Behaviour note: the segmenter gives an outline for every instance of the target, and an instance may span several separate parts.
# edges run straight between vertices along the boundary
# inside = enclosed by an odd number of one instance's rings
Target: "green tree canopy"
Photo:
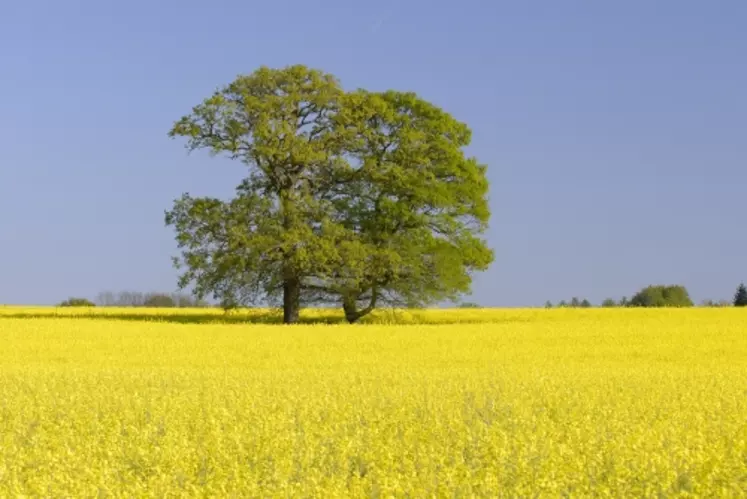
[[[59,307],[94,307],[95,303],[85,298],[80,298],[72,297],[58,304]]]
[[[632,297],[630,301],[630,306],[641,307],[690,307],[694,305],[685,286],[678,285],[664,286],[666,285],[651,285],[641,290]]]
[[[346,136],[347,161],[333,161],[321,198],[328,202],[335,221],[342,227],[338,249],[343,264],[330,275],[322,276],[308,286],[312,301],[341,301],[348,321],[354,322],[381,303],[417,307],[440,300],[455,300],[470,289],[472,271],[486,270],[494,255],[480,235],[486,229],[489,215],[485,166],[465,156],[462,150],[470,141],[470,130],[442,110],[410,93],[393,92],[375,93],[358,91],[346,95],[337,119]]]
[[[211,295],[227,307],[283,296],[284,322],[296,322],[301,303],[336,303],[342,306],[349,321],[354,322],[383,302],[417,307],[437,300],[454,299],[470,290],[472,272],[486,269],[494,256],[482,238],[489,216],[485,167],[461,151],[470,141],[470,130],[442,110],[409,92],[343,92],[334,76],[300,66],[279,69],[262,68],[248,76],[242,76],[213,95],[176,123],[170,134],[187,138],[189,149],[206,149],[215,154],[224,153],[249,167],[233,199],[195,198],[185,193],[166,214],[166,224],[174,226],[181,255],[174,260],[181,269],[180,286],[192,284],[198,297]]]

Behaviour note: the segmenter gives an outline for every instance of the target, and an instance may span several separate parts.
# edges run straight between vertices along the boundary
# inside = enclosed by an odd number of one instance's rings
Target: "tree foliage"
[[[301,280],[307,276],[325,272],[335,260],[334,240],[329,234],[329,221],[323,205],[316,194],[321,177],[342,150],[341,137],[332,119],[343,93],[336,79],[330,75],[299,65],[279,70],[261,68],[249,76],[241,76],[193,108],[192,112],[178,120],[170,131],[170,137],[186,137],[188,150],[207,149],[212,154],[225,154],[247,166],[246,178],[238,187],[236,199],[228,202],[207,198],[193,198],[186,193],[166,216],[166,224],[175,226],[178,244],[183,251],[180,266],[186,270],[180,280],[181,287],[193,281],[199,297],[210,294],[228,306],[266,297],[272,299],[282,294],[285,322],[297,322],[300,305]]]
[[[735,307],[742,307],[747,306],[747,287],[742,282],[738,287],[734,297],[733,303]]]
[[[652,285],[644,288],[634,295],[630,301],[630,306],[639,307],[692,307],[693,303],[686,288],[680,285],[673,285],[669,286],[663,285]]]
[[[180,286],[193,285],[198,297],[211,295],[227,307],[282,299],[285,322],[296,322],[301,303],[340,304],[352,323],[382,304],[420,306],[440,300],[455,300],[470,289],[472,272],[486,269],[494,256],[481,237],[489,218],[485,167],[461,151],[470,141],[470,130],[441,109],[408,92],[343,92],[334,76],[300,66],[279,69],[262,68],[216,92],[175,124],[170,134],[187,138],[188,149],[207,149],[214,154],[224,154],[245,164],[248,170],[233,199],[197,198],[184,194],[166,214],[166,224],[174,227],[181,255],[174,261],[181,270]]]
[[[96,305],[89,300],[85,298],[80,298],[72,297],[58,304],[58,306],[63,307],[93,307]]]
[[[347,318],[352,323],[381,303],[416,307],[441,300],[455,300],[470,289],[472,271],[486,269],[494,256],[479,235],[485,230],[489,216],[485,167],[472,158],[465,157],[461,149],[470,142],[470,129],[440,109],[410,93],[358,91],[347,95],[337,119],[345,135],[347,161],[336,161],[326,178],[330,179],[320,196],[330,205],[334,220],[343,228],[337,247],[343,264],[308,285],[313,301],[341,301]]]

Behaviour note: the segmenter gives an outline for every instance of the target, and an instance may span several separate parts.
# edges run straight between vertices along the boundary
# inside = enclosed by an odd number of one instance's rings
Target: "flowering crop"
[[[207,312],[148,311],[154,320],[129,320],[121,312],[86,312],[94,317],[60,317],[57,309],[0,309],[0,496],[99,497],[300,497],[585,496],[634,497],[674,496],[747,497],[747,315],[736,309],[646,310],[556,310],[422,311],[419,319],[444,325],[277,325],[177,323],[175,316]]]

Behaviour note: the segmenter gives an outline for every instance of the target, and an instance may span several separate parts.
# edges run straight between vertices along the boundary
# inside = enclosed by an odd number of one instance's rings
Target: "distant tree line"
[[[128,291],[116,292],[106,291],[98,294],[96,301],[93,302],[85,298],[69,298],[57,305],[61,307],[103,306],[101,307],[137,307],[160,308],[195,308],[208,307],[211,305],[203,300],[197,299],[185,293],[171,293],[151,292],[147,293]]]
[[[589,308],[593,306],[590,301],[586,299],[580,299],[577,297],[573,297],[569,302],[565,300],[561,300],[556,306],[559,308],[565,308],[569,307],[574,308]],[[549,301],[545,303],[545,308],[553,308],[553,303]]]
[[[629,299],[624,296],[619,301],[609,298],[602,301],[601,307],[605,308],[618,307],[692,307],[694,304],[686,288],[680,285],[650,285],[640,290]],[[739,285],[732,301],[724,300],[716,302],[712,300],[705,300],[701,302],[701,306],[708,307],[723,307],[734,306],[738,307],[747,306],[747,288],[743,283]],[[562,307],[587,308],[592,306],[588,300],[574,297],[569,303],[562,299],[556,306],[549,301],[545,303],[545,308]]]
[[[212,306],[205,301],[183,293],[163,293],[153,292],[149,293],[125,291],[116,293],[107,291],[99,294],[95,302],[79,297],[71,297],[57,305],[61,307],[91,307],[95,306],[114,307],[186,308],[207,307]],[[600,306],[604,308],[621,307],[690,307],[695,306],[686,288],[680,285],[667,286],[663,285],[652,285],[642,289],[629,299],[624,296],[619,300],[608,298],[602,301]],[[747,287],[742,283],[738,287],[732,301],[722,300],[717,302],[712,300],[703,300],[699,305],[703,307],[742,307],[747,306]],[[570,301],[562,300],[555,305],[548,300],[545,304],[545,308],[589,308],[593,306],[589,300],[573,297]],[[461,302],[458,306],[462,308],[480,308],[479,304],[472,302]]]
[[[700,306],[708,308],[721,307],[742,306],[736,304],[729,300],[724,299],[717,301],[710,299],[705,299],[700,302]]]
[[[457,306],[460,308],[481,308],[479,304],[472,302],[462,302]]]

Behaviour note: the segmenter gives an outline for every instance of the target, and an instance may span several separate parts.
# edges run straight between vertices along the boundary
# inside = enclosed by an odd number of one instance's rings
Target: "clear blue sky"
[[[493,267],[476,279],[474,301],[491,306],[537,305],[578,296],[597,302],[608,296],[620,298],[649,283],[683,283],[696,300],[730,298],[739,281],[747,279],[747,1],[728,1],[444,1],[287,1],[283,2],[140,0],[122,2],[25,0],[0,3],[0,304],[51,304],[74,294],[93,298],[100,290],[174,290],[176,274],[169,259],[176,251],[172,232],[163,225],[163,212],[180,193],[227,196],[243,172],[241,165],[186,153],[181,142],[166,137],[171,124],[219,86],[262,65],[305,64],[336,74],[346,88],[414,90],[469,124],[474,131],[470,152],[490,166],[492,218],[489,239],[497,253]]]

